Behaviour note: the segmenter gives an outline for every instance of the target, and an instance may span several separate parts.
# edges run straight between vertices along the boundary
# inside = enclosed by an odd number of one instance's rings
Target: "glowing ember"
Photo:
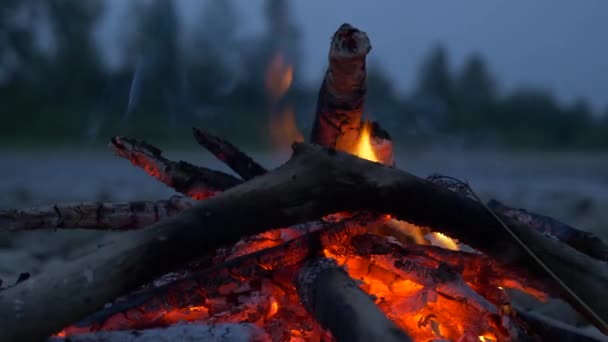
[[[271,318],[278,312],[279,308],[279,307],[278,303],[274,297],[272,297],[269,311],[267,315],[267,319]]]
[[[281,98],[287,91],[291,85],[293,78],[293,70],[292,66],[285,63],[283,55],[281,53],[277,53],[272,60],[268,67],[266,74],[266,88],[269,95],[275,100]]]
[[[431,240],[431,244],[440,247],[450,250],[455,251],[459,251],[460,249],[456,241],[449,237],[441,233],[437,232],[433,232],[429,234],[429,239]]]
[[[374,152],[371,143],[371,124],[367,121],[363,123],[359,137],[359,139],[355,147],[352,152],[355,155],[361,158],[375,162],[379,162],[379,161]]]

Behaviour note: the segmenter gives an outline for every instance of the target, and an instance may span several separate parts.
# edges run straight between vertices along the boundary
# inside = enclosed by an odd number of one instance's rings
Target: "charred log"
[[[23,340],[40,339],[91,313],[106,302],[140,286],[213,248],[236,241],[244,235],[259,233],[273,227],[283,227],[316,219],[330,213],[354,210],[377,210],[418,225],[432,227],[485,253],[505,266],[531,270],[549,287],[554,283],[504,231],[502,227],[482,204],[435,184],[394,168],[387,167],[329,149],[303,144],[295,144],[293,156],[285,165],[217,195],[178,215],[141,230],[127,232],[119,239],[109,237],[96,252],[66,266],[59,272],[41,274],[0,293],[0,319],[4,324],[0,338],[6,340]],[[605,321],[608,316],[608,301],[603,300],[608,279],[608,269],[604,263],[592,259],[564,244],[541,234],[505,216],[500,216],[513,231],[580,297]],[[594,320],[594,324],[603,329],[605,323]],[[574,306],[578,302],[564,295]],[[19,299],[19,305],[15,306],[15,299]]]
[[[197,128],[193,128],[193,134],[198,143],[207,149],[218,159],[227,165],[243,179],[247,180],[263,174],[267,172],[267,170],[246,154],[241,151],[229,142]]]
[[[607,340],[600,337],[595,337],[580,329],[528,310],[521,308],[515,308],[517,316],[525,324],[527,333],[530,341],[551,341],[574,342],[599,342]]]
[[[167,217],[173,216],[182,211],[195,205],[196,201],[188,197],[174,196],[168,200],[115,203],[96,202],[69,204],[57,204],[50,206],[21,209],[0,210],[0,231],[15,231],[56,228],[65,229],[92,229],[115,230],[126,230],[140,228],[156,223]]]
[[[550,217],[530,212],[524,209],[519,209],[511,208],[503,204],[496,200],[492,200],[487,204],[493,211],[509,217],[539,232],[549,234],[553,236],[581,252],[600,260],[608,261],[608,245],[600,238],[592,233],[580,230]]]
[[[296,286],[301,300],[305,307],[316,319],[321,325],[330,330],[337,341],[412,341],[409,337],[382,313],[369,296],[360,289],[352,278],[331,259],[322,258],[313,260],[304,266],[298,273],[296,281]]]
[[[332,39],[329,55],[329,65],[318,95],[316,113],[311,138],[311,142],[325,146],[336,148],[340,150],[349,150],[355,143],[359,135],[366,88],[366,56],[371,50],[371,45],[366,33],[359,30],[348,24],[343,24],[335,33]]]
[[[235,177],[225,173],[202,167],[195,166],[183,161],[176,162],[169,160],[163,156],[161,150],[144,142],[117,136],[112,139],[109,145],[115,152],[118,155],[132,162],[132,164],[141,168],[147,173],[161,182],[181,193],[198,200],[207,198],[236,185],[241,183],[242,181]]]

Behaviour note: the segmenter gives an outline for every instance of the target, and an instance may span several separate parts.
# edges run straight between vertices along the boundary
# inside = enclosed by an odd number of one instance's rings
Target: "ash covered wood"
[[[165,328],[159,328],[143,330],[109,331],[81,334],[72,335],[66,338],[56,337],[50,338],[47,342],[102,342],[106,341],[121,342],[154,342],[193,341],[236,342],[271,342],[270,336],[260,328],[252,324],[246,323],[238,324],[220,324],[211,326],[198,324],[181,324]]]
[[[496,200],[491,200],[488,204],[489,208],[496,212],[509,217],[537,231],[551,235],[583,253],[603,261],[608,261],[608,245],[600,238],[592,233],[580,230],[548,216],[533,213],[523,209],[517,209],[509,207]]]
[[[133,139],[117,136],[112,139],[109,146],[114,150],[116,154],[130,161],[134,165],[143,169],[151,176],[179,192],[196,199],[203,199],[241,183],[240,179],[225,173],[193,165],[183,161],[176,162],[169,160],[163,156],[161,150],[147,143]]]
[[[303,304],[322,326],[331,331],[337,341],[412,341],[404,332],[385,316],[383,312],[376,306],[370,296],[362,291],[356,283],[334,260],[325,258],[318,258],[304,265],[297,275],[296,284],[299,296]]]
[[[189,197],[174,196],[167,200],[153,201],[143,201],[116,203],[89,202],[70,204],[57,204],[49,206],[19,209],[0,210],[0,231],[15,231],[56,228],[67,229],[91,229],[114,230],[126,230],[140,228],[156,223],[167,217],[173,216],[182,211],[193,206],[197,202]]]

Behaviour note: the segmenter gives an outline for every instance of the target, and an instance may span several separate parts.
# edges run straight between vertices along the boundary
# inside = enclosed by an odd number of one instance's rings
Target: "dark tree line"
[[[11,145],[44,141],[56,143],[90,142],[95,144],[114,134],[127,134],[162,141],[189,141],[189,126],[200,125],[241,143],[265,143],[269,106],[264,87],[265,69],[274,55],[280,52],[294,68],[295,82],[282,100],[296,107],[298,125],[305,135],[311,124],[318,85],[309,86],[298,83],[301,59],[300,33],[286,0],[267,0],[264,4],[266,31],[258,35],[238,35],[240,18],[231,0],[201,2],[194,28],[187,33],[172,0],[129,1],[126,15],[120,19],[116,45],[119,64],[108,65],[104,48],[95,38],[107,10],[104,0],[2,0],[0,6],[0,144]],[[447,52],[439,46],[422,63],[417,83],[410,94],[404,95],[396,92],[387,72],[374,63],[369,67],[367,108],[372,118],[379,120],[392,133],[394,140],[411,146],[458,141],[466,146],[480,148],[495,146],[526,148],[608,148],[608,115],[594,115],[584,100],[567,107],[559,103],[550,93],[536,89],[521,89],[510,94],[499,94],[496,81],[481,56],[473,55],[459,70],[450,70]]]

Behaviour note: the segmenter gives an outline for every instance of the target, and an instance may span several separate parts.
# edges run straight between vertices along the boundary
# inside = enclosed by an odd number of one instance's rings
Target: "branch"
[[[88,229],[125,230],[141,228],[158,222],[167,217],[173,216],[182,211],[195,205],[196,201],[187,197],[179,196],[174,196],[168,200],[152,201],[144,201],[117,203],[90,202],[71,204],[57,204],[50,206],[21,209],[0,210],[0,231],[17,231],[54,228],[69,229]]]
[[[197,128],[193,128],[193,134],[198,143],[207,149],[218,159],[226,164],[243,179],[247,180],[263,174],[267,172],[267,170],[251,158],[229,142]]]
[[[144,142],[128,138],[116,136],[112,138],[109,146],[120,156],[129,160],[134,165],[143,169],[151,176],[170,187],[181,193],[198,200],[207,198],[236,185],[241,183],[241,180],[228,174],[202,167],[195,166],[186,162],[182,161],[177,162],[171,161],[162,156],[162,151],[155,147]]]
[[[283,227],[317,219],[331,213],[347,211],[376,210],[417,225],[431,227],[483,252],[507,267],[532,271],[547,286],[554,286],[552,278],[546,276],[485,208],[482,204],[435,184],[394,168],[387,167],[330,149],[304,144],[295,144],[293,157],[283,166],[201,202],[196,206],[147,228],[123,233],[119,238],[111,236],[93,253],[67,264],[60,270],[52,273],[44,272],[0,293],[0,319],[3,323],[0,340],[33,340],[43,338],[94,311],[108,301],[134,289],[218,246],[238,241],[242,236],[260,233],[270,228]],[[608,301],[598,299],[604,298],[608,275],[606,264],[588,257],[557,240],[547,237],[507,217],[501,216],[513,231],[580,297],[605,321],[608,316]],[[595,320],[594,324],[601,328],[603,323]],[[577,303],[564,296],[572,305]]]

